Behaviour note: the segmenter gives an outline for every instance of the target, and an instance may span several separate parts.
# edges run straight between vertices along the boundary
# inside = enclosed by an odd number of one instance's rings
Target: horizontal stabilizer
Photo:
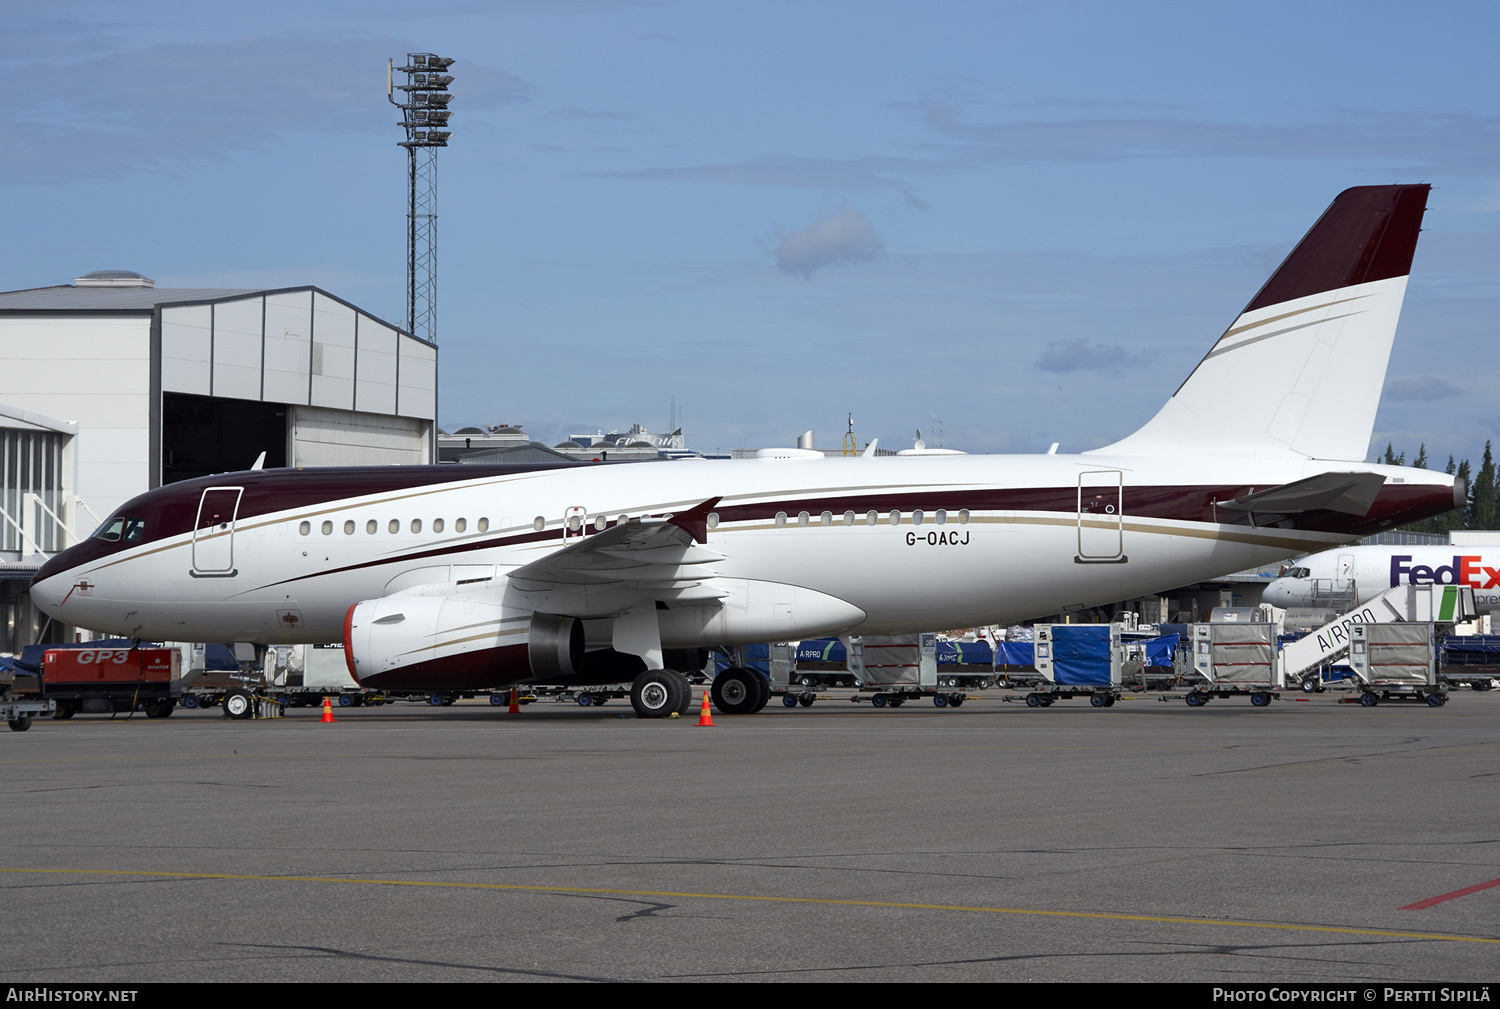
[[[1250,512],[1290,514],[1319,510],[1324,510],[1359,516],[1368,514],[1385,482],[1385,477],[1378,473],[1327,473],[1217,503],[1220,508]]]

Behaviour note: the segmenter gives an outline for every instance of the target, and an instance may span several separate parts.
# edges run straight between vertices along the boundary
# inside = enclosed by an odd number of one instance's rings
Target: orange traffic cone
[[[330,697],[325,696],[323,699],[323,708],[320,723],[335,723],[336,721],[333,716]]]
[[[520,713],[520,708],[518,694],[517,690],[513,688],[510,693],[508,713]]]
[[[703,693],[703,697],[700,712],[700,718],[696,725],[713,727],[714,725],[711,715],[709,699],[709,692],[706,688]]]

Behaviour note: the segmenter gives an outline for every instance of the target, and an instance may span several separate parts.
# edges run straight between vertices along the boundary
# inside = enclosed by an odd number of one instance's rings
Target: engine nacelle
[[[585,652],[585,635],[583,622],[571,617],[540,613],[533,613],[528,636],[528,652],[531,671],[540,683],[557,682],[575,675],[582,669]]]
[[[535,678],[528,641],[535,614],[505,606],[499,602],[454,595],[399,595],[357,602],[346,614],[344,639],[345,655],[351,676],[363,686],[384,689],[421,690],[465,690],[501,687]],[[560,618],[542,619],[542,668],[569,659],[574,632]],[[581,666],[582,643],[576,651]]]

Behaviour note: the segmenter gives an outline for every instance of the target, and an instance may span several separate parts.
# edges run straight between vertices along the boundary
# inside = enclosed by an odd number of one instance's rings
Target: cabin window
[[[959,511],[959,524],[968,524],[970,517],[970,513],[966,508]]]
[[[410,525],[411,532],[415,534],[422,532],[422,520],[418,519],[412,519]]]
[[[346,535],[351,535],[355,533],[356,526],[354,520],[347,520],[344,524],[344,531]]]
[[[367,520],[366,529],[367,534],[373,535],[377,533],[378,529],[378,522],[373,519]]]
[[[331,535],[333,531],[333,524],[331,520],[324,520],[321,524],[321,531],[324,536]]]
[[[466,519],[461,517],[455,520],[454,527],[456,533],[464,533],[466,530]]]
[[[946,510],[940,509],[935,514],[935,522],[939,525],[944,525],[947,520],[947,514]]]
[[[785,527],[787,520],[787,514],[783,511],[778,511],[775,516],[775,524],[779,527]]]
[[[800,511],[798,517],[798,525],[805,528],[809,523],[810,517],[808,511]]]
[[[821,524],[826,527],[831,526],[833,518],[831,512],[825,510],[820,517]]]
[[[594,520],[594,524],[596,531],[603,531],[607,528],[608,522],[606,515],[600,514]],[[716,524],[717,518],[716,513],[709,515],[709,523],[710,527]]]
[[[856,514],[851,510],[844,512],[843,523],[846,526],[853,526],[856,522]]]
[[[892,526],[896,526],[900,524],[901,518],[901,512],[898,510],[892,510],[889,514],[889,524]]]
[[[444,519],[438,518],[432,522],[432,531],[435,533],[442,533],[444,529],[445,525]]]
[[[545,527],[545,518],[542,516],[538,516],[534,520],[533,525],[534,531],[543,531]]]
[[[717,512],[710,512],[707,517],[707,526],[709,529],[713,529],[717,527],[719,523],[719,516]],[[603,528],[601,524],[599,528]]]
[[[572,515],[567,518],[566,523],[567,527],[570,531],[577,532],[582,528],[582,517],[577,515]]]
[[[478,521],[477,527],[478,531],[482,533],[488,531],[489,527],[489,521],[487,517],[481,517]]]
[[[400,530],[400,521],[397,519],[391,519],[388,525],[388,529],[391,534],[397,534]]]
[[[299,533],[304,536],[310,535],[311,531],[311,522],[304,520],[299,524]]]
[[[878,512],[874,510],[870,510],[866,516],[866,521],[868,525],[873,526],[878,524],[879,517]]]
[[[911,523],[915,526],[919,526],[923,524],[924,518],[924,512],[920,509],[915,509],[911,515]]]

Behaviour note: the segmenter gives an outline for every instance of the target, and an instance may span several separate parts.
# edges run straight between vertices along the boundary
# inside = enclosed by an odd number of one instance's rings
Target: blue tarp
[[[743,645],[745,661],[745,667],[759,672],[769,677],[770,673],[769,664],[769,644],[764,644]],[[729,668],[732,664],[728,657],[716,652],[714,656],[716,674]]]
[[[1148,640],[1146,644],[1147,665],[1155,667],[1164,666],[1173,666],[1175,653],[1181,641],[1178,634],[1172,633]]]
[[[993,652],[988,642],[976,641],[941,641],[937,641],[936,660],[938,664],[983,666],[987,669],[991,667]]]
[[[1110,684],[1110,625],[1056,625],[1053,630],[1053,678],[1058,684],[1102,686]]]
[[[1007,642],[995,642],[995,659],[996,665],[1034,667],[1034,644],[1030,642]]]

